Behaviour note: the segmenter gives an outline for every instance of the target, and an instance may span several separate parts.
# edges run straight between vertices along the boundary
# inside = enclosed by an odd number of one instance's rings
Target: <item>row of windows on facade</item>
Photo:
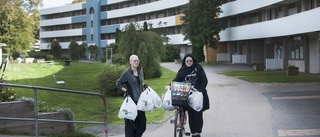
[[[120,3],[113,4],[101,6],[101,8],[100,6],[101,12],[110,11],[118,9],[126,8],[136,6],[153,2],[157,1],[159,0],[142,0],[146,2],[142,2],[139,0],[140,2],[127,1]],[[78,16],[87,14],[86,13],[86,9],[83,9],[74,11],[59,13],[46,15],[42,15],[41,19],[45,20],[46,19],[53,19],[67,17]],[[175,10],[176,9],[173,9],[169,12],[173,14],[174,14]],[[91,13],[92,13],[91,9],[90,12]]]
[[[125,23],[141,21],[149,20],[154,19],[166,17],[172,16],[174,15],[169,14],[168,10],[172,10],[173,9],[171,9],[166,10],[161,11],[163,12],[159,12],[156,14],[154,13],[142,14],[134,16],[118,18],[114,19],[107,19],[101,20],[101,26]],[[61,30],[72,29],[82,28],[86,28],[86,23],[76,23],[74,24],[69,24],[53,26],[43,27],[44,30],[49,31]],[[178,6],[177,8],[173,8],[177,11],[177,14],[180,14],[180,9]]]
[[[69,42],[74,39],[74,40],[79,41],[85,41],[87,40],[86,36],[72,36],[74,37],[69,37],[53,38],[42,38],[43,42],[46,43],[50,43],[55,39],[56,39],[60,42]],[[180,34],[181,34],[181,28],[182,30],[181,26],[173,26],[175,27],[170,27],[166,28],[166,31],[167,35]],[[109,33],[107,34],[101,34],[101,40],[106,40],[115,39],[116,37],[115,33]],[[153,31],[156,31],[160,29],[158,29],[153,29]],[[91,41],[93,40],[93,36],[92,35]]]
[[[124,2],[107,5],[101,6],[101,12],[108,11],[110,11],[125,8],[136,6],[137,6],[154,2],[158,1],[160,0],[139,0],[135,1],[126,1]],[[86,14],[86,10],[84,9],[82,10],[80,10],[69,12],[60,13],[48,15],[43,16],[43,19],[52,19],[66,17],[77,16],[81,15],[85,15]],[[173,15],[177,14],[175,9],[170,9],[168,13],[170,17],[170,14]],[[223,4],[234,1],[236,0],[222,0],[222,4]]]
[[[118,9],[126,8],[140,5],[145,4],[146,4],[158,1],[160,0],[139,0],[137,1],[127,1],[119,3],[107,5],[101,6],[101,12],[108,11],[110,11]],[[60,13],[47,15],[43,15],[42,18],[43,19],[52,19],[59,18],[76,16],[85,15],[86,13],[86,9],[84,9],[75,11]],[[176,8],[168,9],[167,14],[168,12],[168,16],[179,14],[180,14],[180,9],[181,7],[177,8],[176,10]],[[223,4],[234,1],[236,0],[222,0],[222,4]],[[161,13],[163,11],[159,11],[161,15]],[[157,13],[153,13],[156,14],[157,16]]]
[[[127,20],[128,18],[137,17],[139,21],[140,20],[144,20],[148,18],[151,19],[155,18],[159,18],[164,17],[171,16],[179,14],[181,14],[181,7],[174,7],[176,8],[172,8],[159,11],[142,14],[139,14],[134,16],[128,17],[122,17],[123,19],[121,20]],[[43,20],[50,19],[54,19],[68,17],[73,17],[71,16],[64,16],[64,14],[57,14],[53,15],[49,15],[41,16],[42,21]],[[75,16],[79,16],[84,15],[86,14],[72,14]],[[115,19],[112,20],[118,20],[119,18]],[[47,17],[52,17],[50,18],[45,18]]]
[[[227,26],[228,27],[234,27],[243,25],[256,23],[264,21],[266,21],[279,18],[288,16],[292,15],[305,11],[316,8],[316,7],[320,7],[320,0],[314,1],[316,0],[303,0],[305,1],[301,1],[294,3],[293,3],[270,9],[263,10],[256,12],[247,14],[239,15],[235,17],[229,17],[225,18]]]
[[[274,8],[257,12],[248,14],[240,15],[236,17],[227,18],[225,19],[226,21],[227,27],[233,27],[260,22],[279,18],[292,15],[298,13],[303,12],[300,10],[306,11],[315,8],[315,6],[320,7],[320,0],[314,1],[316,0],[307,0],[303,1],[303,5],[305,5],[302,9],[301,6],[301,1],[294,3],[293,3],[279,7]],[[177,14],[178,14],[182,13],[180,12],[181,7],[180,7],[175,8],[161,11],[157,13],[153,13],[137,15],[136,16],[124,17],[115,19],[111,19],[101,20],[101,24],[102,26],[106,25],[110,25],[117,24],[148,20],[153,19],[161,18],[169,16],[171,16],[170,11],[173,10],[177,12]],[[84,28],[86,27],[85,23],[79,23],[75,24],[70,24],[66,25],[52,26],[44,28],[47,31],[63,30],[67,29],[71,29]]]

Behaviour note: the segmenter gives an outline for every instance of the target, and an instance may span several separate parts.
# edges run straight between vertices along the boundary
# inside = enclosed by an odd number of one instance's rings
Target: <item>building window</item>
[[[300,60],[304,59],[304,47],[303,40],[301,36],[295,36],[292,41],[290,45],[290,59],[295,60]]]

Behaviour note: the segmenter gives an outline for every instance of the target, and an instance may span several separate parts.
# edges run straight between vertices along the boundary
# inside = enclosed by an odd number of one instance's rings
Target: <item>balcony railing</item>
[[[268,70],[272,70],[283,69],[283,59],[266,59],[266,69]]]
[[[247,63],[246,59],[246,55],[232,55],[232,64],[246,64]]]

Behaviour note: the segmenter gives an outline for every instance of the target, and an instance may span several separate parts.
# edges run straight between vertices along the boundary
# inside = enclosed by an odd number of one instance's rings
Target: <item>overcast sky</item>
[[[73,1],[71,0],[43,0],[43,7],[40,8],[48,8],[52,7],[63,6],[67,4],[67,3],[71,3]]]

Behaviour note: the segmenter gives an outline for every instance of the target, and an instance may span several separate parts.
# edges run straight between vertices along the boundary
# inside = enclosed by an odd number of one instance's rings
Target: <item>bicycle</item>
[[[174,120],[173,118],[170,122],[172,124],[174,124],[174,137],[183,137],[183,135],[190,136],[191,134],[191,133],[186,131],[185,127],[187,119],[187,114],[183,107],[177,107],[175,114]]]
[[[186,111],[183,106],[186,106],[187,104],[187,99],[190,92],[191,87],[191,83],[181,82],[172,82],[170,88],[172,92],[172,96],[171,94],[172,99],[171,102],[174,107],[175,105],[176,110],[174,119],[170,120],[170,124],[174,124],[174,137],[178,137],[189,136],[192,134],[189,132],[187,132],[185,127],[187,122],[187,115]]]

